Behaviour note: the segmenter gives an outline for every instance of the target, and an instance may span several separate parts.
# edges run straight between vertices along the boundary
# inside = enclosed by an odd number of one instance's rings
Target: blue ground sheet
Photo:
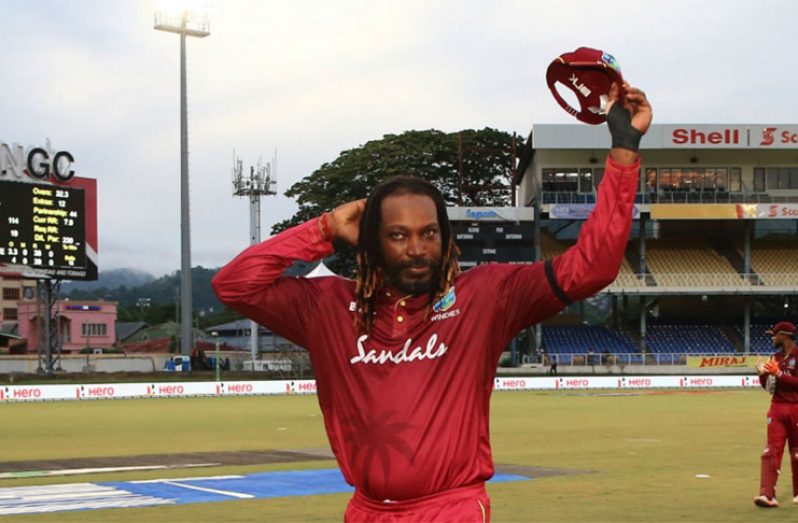
[[[0,488],[0,515],[20,514],[113,508],[136,507],[229,501],[239,499],[259,499],[292,496],[302,496],[353,492],[353,488],[346,483],[339,469],[306,470],[267,472],[239,475],[117,482],[87,483],[74,483],[25,487]],[[497,474],[491,479],[491,483],[529,480],[525,475]]]

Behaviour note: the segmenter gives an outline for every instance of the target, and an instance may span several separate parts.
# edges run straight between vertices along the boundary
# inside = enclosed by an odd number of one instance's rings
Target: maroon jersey
[[[519,330],[554,315],[569,302],[587,298],[613,281],[621,265],[630,228],[639,164],[624,167],[608,158],[595,209],[583,227],[576,245],[554,260],[526,265],[491,264],[473,268],[458,276],[452,289],[439,302],[432,304],[427,296],[404,296],[389,287],[378,291],[375,323],[370,336],[356,331],[354,281],[338,277],[307,279],[280,276],[294,260],[315,261],[333,253],[332,244],[322,239],[315,219],[245,250],[216,275],[212,286],[223,303],[309,350],[317,384],[318,397],[329,441],[345,478],[363,495],[375,500],[406,500],[486,481],[494,472],[489,439],[489,404],[499,355]]]
[[[789,357],[785,358],[784,352],[780,351],[773,354],[772,358],[777,362],[782,373],[781,377],[775,378],[776,382],[775,391],[773,395],[772,401],[782,403],[798,403],[798,349],[794,349]],[[759,376],[761,385],[765,388],[769,374]]]

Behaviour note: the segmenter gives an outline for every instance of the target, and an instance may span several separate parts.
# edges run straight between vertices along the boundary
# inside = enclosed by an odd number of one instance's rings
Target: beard
[[[399,290],[404,293],[415,296],[431,293],[440,279],[441,268],[440,263],[428,258],[418,258],[406,262],[402,262],[391,265],[386,265],[384,269],[384,277],[387,284]],[[427,274],[417,275],[408,272],[409,269],[419,269],[422,268],[428,268]]]

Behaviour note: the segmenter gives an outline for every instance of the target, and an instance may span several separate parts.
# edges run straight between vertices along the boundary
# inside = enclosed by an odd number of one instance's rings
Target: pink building
[[[91,349],[100,348],[112,348],[116,338],[115,325],[117,314],[117,306],[115,302],[95,301],[81,301],[59,300],[56,305],[59,318],[59,332],[61,337],[63,353],[76,353],[87,347]],[[36,353],[40,342],[39,331],[41,323],[38,319],[36,302],[28,303],[20,302],[17,310],[19,335],[27,339],[27,351]]]

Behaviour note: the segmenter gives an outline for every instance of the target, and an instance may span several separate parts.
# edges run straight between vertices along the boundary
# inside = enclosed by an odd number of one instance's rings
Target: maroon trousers
[[[453,523],[490,523],[490,510],[489,499],[483,484],[459,488],[426,497],[402,501],[376,501],[368,498],[356,491],[345,510],[344,523],[412,523],[420,522]]]
[[[793,496],[798,496],[798,404],[779,402],[772,402],[768,412],[767,445],[761,455],[761,471],[760,494],[771,498],[775,498],[775,490],[780,471],[785,443],[789,443],[792,477]]]

